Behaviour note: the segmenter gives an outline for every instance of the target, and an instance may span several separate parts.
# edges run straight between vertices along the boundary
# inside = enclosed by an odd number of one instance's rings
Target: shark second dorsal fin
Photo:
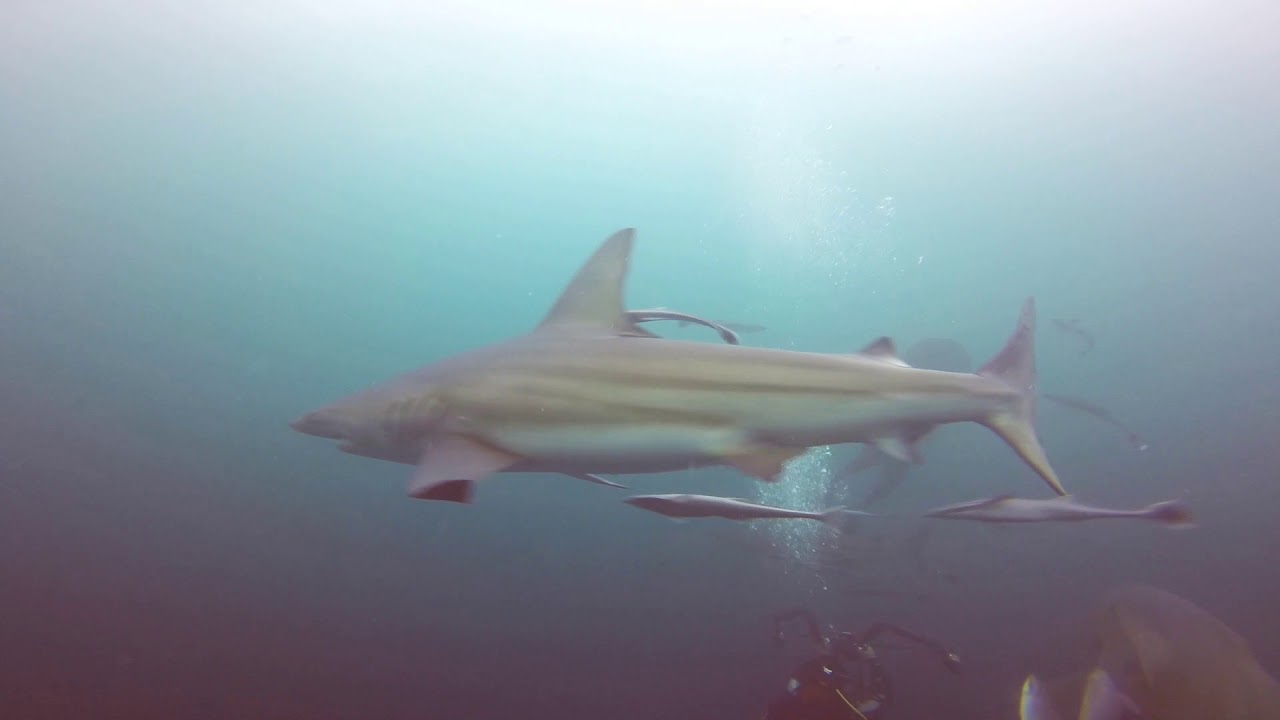
[[[904,367],[908,367],[907,363],[898,356],[896,345],[892,339],[886,336],[882,336],[861,349],[858,354],[887,363]]]
[[[537,330],[558,330],[578,328],[584,331],[605,332],[622,335],[636,335],[650,337],[650,333],[638,330],[627,318],[623,302],[623,289],[628,272],[635,231],[630,227],[612,234],[580,268],[539,326]]]

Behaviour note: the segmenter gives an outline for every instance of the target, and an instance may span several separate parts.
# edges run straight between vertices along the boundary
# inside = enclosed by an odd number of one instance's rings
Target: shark
[[[936,429],[936,425],[924,423],[904,429],[900,437],[901,442],[864,445],[841,473],[847,478],[867,469],[880,466],[882,476],[865,494],[861,502],[861,507],[869,507],[891,495],[905,480],[911,465],[924,463],[924,459],[919,448]],[[927,338],[908,348],[902,355],[904,360],[914,367],[967,373],[972,365],[967,351],[956,341],[944,338]]]
[[[883,336],[855,354],[821,353],[657,338],[628,319],[623,298],[636,232],[627,227],[609,236],[578,270],[540,323],[523,335],[446,358],[382,382],[297,417],[289,424],[297,432],[337,441],[340,451],[414,466],[406,492],[415,499],[473,503],[476,484],[498,473],[560,473],[575,476],[650,474],[724,465],[766,482],[777,482],[787,462],[813,447],[848,443],[895,442],[907,429],[927,423],[977,422],[993,430],[1058,495],[1066,494],[1035,433],[1035,299],[1027,298],[1012,336],[995,357],[974,374],[914,369],[898,358],[892,340]]]

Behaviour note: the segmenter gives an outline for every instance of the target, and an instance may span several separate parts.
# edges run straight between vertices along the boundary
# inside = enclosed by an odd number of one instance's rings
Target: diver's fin
[[[1025,680],[1022,686],[1019,707],[1019,720],[1065,720],[1051,703],[1046,690],[1042,681],[1038,680],[1035,675],[1029,675]]]
[[[1135,716],[1142,717],[1140,710],[1132,699],[1125,695],[1116,687],[1109,674],[1100,668],[1095,668],[1088,677],[1083,694],[1078,720],[1125,720]]]

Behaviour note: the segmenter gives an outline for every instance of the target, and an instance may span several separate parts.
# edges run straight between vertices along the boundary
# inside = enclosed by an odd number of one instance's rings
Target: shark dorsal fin
[[[878,338],[860,350],[859,354],[867,357],[907,368],[908,364],[898,356],[895,342],[889,337],[883,336]]]
[[[611,235],[581,267],[563,291],[550,311],[538,327],[538,330],[576,328],[610,332],[622,335],[652,335],[639,330],[627,319],[622,297],[635,235],[634,229],[626,228]]]

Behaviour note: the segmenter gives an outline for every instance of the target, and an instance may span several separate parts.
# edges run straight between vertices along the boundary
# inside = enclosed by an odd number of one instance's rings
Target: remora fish
[[[1149,520],[1174,527],[1184,527],[1193,524],[1192,516],[1185,504],[1179,501],[1162,501],[1136,510],[1121,510],[1093,507],[1081,504],[1069,496],[1046,499],[1017,498],[1010,495],[1003,495],[992,498],[972,501],[943,507],[926,513],[926,517],[972,520],[994,523],[1069,522],[1103,519],[1133,518]]]
[[[1104,408],[1096,404],[1078,398],[1041,392],[1041,396],[1067,408],[1073,409],[1092,416],[1119,429],[1126,434],[1127,441],[1135,448],[1139,450],[1146,450],[1149,446],[1141,436],[1122,423]]]
[[[817,520],[831,526],[836,526],[848,516],[869,514],[837,507],[815,512],[789,509],[755,503],[744,499],[692,494],[666,494],[662,495],[642,495],[625,498],[624,503],[672,518],[708,518],[713,517],[740,521],[766,519],[802,519]]]
[[[628,321],[635,324],[658,321],[677,321],[680,327],[684,327],[690,324],[696,324],[704,326],[716,331],[725,342],[731,344],[740,344],[740,340],[735,332],[723,324],[718,323],[695,316],[662,308],[655,308],[651,309],[626,311],[625,316]],[[659,337],[650,333],[647,333],[653,337]]]
[[[1092,334],[1082,328],[1080,319],[1070,318],[1066,319],[1060,318],[1054,318],[1053,323],[1062,331],[1080,338],[1084,345],[1081,354],[1083,356],[1092,350],[1095,345],[1095,340]]]
[[[767,329],[765,326],[757,324],[719,321],[714,321],[716,324],[736,332],[747,333],[761,332]],[[679,323],[679,327],[683,327],[692,322],[698,322],[695,320],[684,321]]]
[[[817,445],[884,441],[919,423],[979,422],[999,434],[1056,493],[1066,494],[1042,449],[1033,427],[1035,395],[1034,300],[1027,299],[1009,343],[976,375],[909,368],[894,356],[892,342],[885,337],[857,355],[825,354],[653,338],[626,319],[622,295],[635,233],[626,228],[607,239],[580,269],[540,325],[524,336],[454,356],[405,374],[295,419],[290,426],[299,432],[340,441],[344,452],[417,465],[407,491],[412,497],[470,503],[475,482],[499,472],[634,474],[666,472],[700,466],[729,465],[762,480],[776,481],[786,461]]]

